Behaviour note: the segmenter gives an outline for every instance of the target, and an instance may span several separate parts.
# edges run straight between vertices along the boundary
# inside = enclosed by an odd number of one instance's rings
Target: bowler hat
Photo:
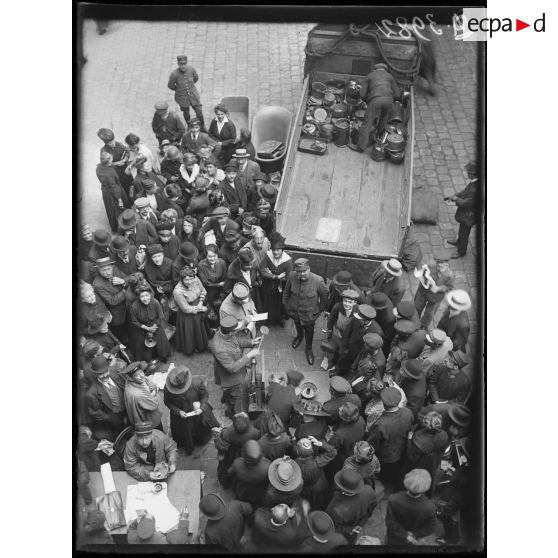
[[[147,248],[147,253],[150,257],[156,254],[160,253],[164,253],[164,250],[162,245],[157,243],[153,244],[150,244]]]
[[[186,259],[194,259],[198,257],[199,251],[197,247],[192,242],[186,241],[180,245],[179,251],[181,256]]]
[[[364,482],[360,473],[353,469],[342,469],[336,473],[334,478],[335,484],[338,488],[348,495],[353,496],[361,492],[364,488]]]
[[[249,289],[247,285],[244,283],[239,282],[235,283],[232,290],[232,294],[233,298],[238,300],[242,300],[246,299],[249,295]]]
[[[306,258],[298,258],[294,263],[294,269],[297,270],[301,271],[306,270],[310,268],[309,264],[309,260]]]
[[[135,423],[134,427],[134,431],[136,435],[144,436],[147,435],[151,434],[153,431],[153,427],[152,423],[148,421],[143,421],[145,422],[141,422]]]
[[[109,363],[107,358],[101,355],[99,355],[92,360],[91,365],[91,369],[94,375],[100,375],[106,373],[109,369]]]
[[[265,184],[261,187],[260,192],[260,196],[264,199],[271,202],[274,202],[277,196],[277,190],[270,184]]]
[[[223,317],[220,321],[220,328],[223,333],[227,333],[236,330],[238,326],[238,320],[234,316],[230,315]]]
[[[390,408],[397,407],[401,401],[402,396],[400,391],[394,387],[387,387],[381,391],[380,396],[385,408]]]
[[[466,353],[460,350],[456,350],[458,351],[451,351],[450,350],[449,355],[457,365],[459,368],[463,368],[464,366],[470,362],[470,359]]]
[[[330,386],[332,390],[338,393],[342,394],[346,394],[350,392],[351,388],[350,383],[344,378],[340,376],[333,376],[330,380]]]
[[[391,259],[382,261],[382,265],[386,271],[392,275],[397,277],[402,275],[402,264],[397,259],[393,258]]]
[[[214,521],[222,519],[224,517],[226,510],[226,506],[225,502],[219,495],[215,494],[207,494],[200,500],[199,504],[199,508],[202,513],[209,519]]]
[[[189,388],[192,382],[192,374],[188,367],[184,366],[173,368],[167,375],[165,386],[168,391],[173,394],[181,394],[186,392]]]
[[[469,427],[471,420],[471,413],[469,409],[465,405],[461,404],[452,404],[448,411],[448,416],[453,422],[459,426],[464,427]]]
[[[284,456],[273,461],[270,465],[268,471],[268,477],[272,486],[281,492],[289,492],[299,487],[302,483],[302,473],[299,465],[288,456]]]
[[[380,292],[376,292],[371,295],[370,299],[370,303],[373,308],[377,310],[385,309],[389,307],[389,299],[385,293]]]
[[[130,243],[127,238],[124,237],[120,235],[116,235],[112,240],[112,249],[118,252],[123,252],[128,250],[130,246]]]
[[[430,343],[437,345],[441,345],[446,341],[447,337],[446,332],[440,329],[434,329],[427,334],[426,335],[426,340]]]
[[[139,521],[137,525],[137,533],[138,537],[142,540],[149,540],[155,533],[155,519],[152,517],[143,516]]]
[[[357,422],[359,415],[359,410],[357,406],[350,402],[345,402],[340,407],[338,411],[339,419],[344,422],[350,424]]]
[[[250,156],[249,155],[246,149],[242,148],[238,148],[232,156],[232,157],[237,158],[247,158]]]
[[[104,257],[96,259],[94,265],[97,268],[99,268],[114,264],[114,262],[111,257],[106,256],[108,257]]]
[[[106,247],[110,246],[111,242],[111,236],[109,232],[103,229],[98,229],[93,233],[93,237],[92,239],[94,244],[101,247]]]
[[[416,329],[414,324],[410,320],[404,319],[398,319],[394,325],[394,328],[399,335],[404,336],[408,336],[412,334]]]
[[[455,310],[461,311],[465,311],[469,309],[472,305],[471,300],[469,294],[465,291],[461,289],[456,289],[447,293],[446,300],[449,306]]]
[[[381,348],[383,345],[383,341],[382,337],[378,334],[374,333],[368,333],[363,336],[363,341],[366,346],[371,349],[374,350]]]
[[[115,138],[113,131],[107,128],[102,128],[98,130],[97,135],[104,143],[107,143],[111,141]]]
[[[332,279],[333,284],[340,287],[345,286],[349,286],[352,281],[352,276],[350,272],[345,270],[342,270],[335,274]]]
[[[333,521],[329,515],[323,511],[318,510],[309,512],[307,519],[308,527],[313,536],[321,542],[327,542],[329,538],[335,531],[335,527]]]
[[[154,106],[155,110],[160,111],[167,110],[169,106],[167,101],[157,101]]]
[[[403,483],[406,490],[415,494],[422,494],[428,491],[431,485],[432,481],[431,475],[427,470],[416,468],[407,473],[404,478]]]
[[[418,380],[423,376],[423,367],[421,361],[415,358],[404,360],[401,364],[400,373],[404,376],[408,378]]]
[[[371,306],[367,304],[360,304],[358,307],[358,314],[364,318],[368,320],[374,319],[375,318],[377,314],[375,309]]]
[[[136,225],[138,221],[138,217],[135,211],[131,209],[125,209],[118,217],[118,223],[119,227],[123,230],[128,230],[133,229]]]
[[[414,306],[412,302],[406,301],[401,301],[393,311],[394,315],[398,318],[402,318],[404,319],[411,320],[414,315],[416,311]]]

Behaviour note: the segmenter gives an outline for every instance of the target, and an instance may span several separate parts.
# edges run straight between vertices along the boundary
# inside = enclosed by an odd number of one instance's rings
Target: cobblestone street
[[[246,95],[250,97],[252,115],[264,105],[280,105],[294,113],[300,99],[307,32],[314,24],[212,23],[111,21],[107,34],[98,36],[93,21],[85,21],[82,47],[86,61],[82,70],[82,102],[79,175],[82,187],[80,211],[93,230],[108,227],[99,184],[95,174],[101,142],[95,134],[100,127],[110,127],[121,143],[129,132],[135,132],[155,152],[157,145],[151,126],[155,101],[166,100],[175,109],[173,94],[167,87],[168,74],[176,67],[176,54],[186,54],[200,76],[199,87],[207,124],[213,112],[212,108],[223,96]],[[439,195],[439,223],[435,225],[416,225],[412,227],[413,236],[420,244],[425,260],[435,247],[456,236],[455,208],[444,203],[443,198],[465,187],[464,165],[476,156],[476,102],[477,88],[476,43],[455,41],[450,27],[443,27],[443,34],[435,39],[439,82],[436,97],[427,96],[420,88],[415,91],[415,107],[414,186],[425,188]],[[308,368],[302,347],[295,351],[289,346],[295,331],[291,321],[282,329],[274,327],[265,341],[263,365],[270,372],[295,366],[303,370]],[[473,353],[477,337],[478,281],[476,271],[476,226],[472,233],[467,256],[449,262],[457,277],[456,288],[465,288],[472,297],[470,348]],[[187,363],[194,373],[206,376],[212,404],[220,421],[226,423],[221,412],[220,389],[213,385],[213,359],[209,353],[187,358],[177,354],[176,363]],[[216,450],[211,442],[197,457],[181,458],[181,468],[201,468],[205,473],[203,492],[218,490]],[[366,528],[366,534],[383,536],[385,504],[378,506]],[[317,369],[321,361],[319,345],[323,321],[317,321],[314,345]],[[412,300],[418,280],[410,277],[411,287],[404,298]],[[168,430],[168,409],[164,425]]]

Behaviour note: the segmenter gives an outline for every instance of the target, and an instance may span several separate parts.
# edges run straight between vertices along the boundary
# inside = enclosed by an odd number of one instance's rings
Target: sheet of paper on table
[[[116,491],[114,480],[110,463],[106,463],[101,465],[100,470],[104,488],[104,493],[107,494]]]
[[[268,318],[268,314],[269,313],[266,312],[262,313],[256,314],[252,316],[254,322],[267,320]]]
[[[157,529],[164,534],[169,531],[178,524],[178,519],[179,511],[172,505],[167,496],[167,483],[162,482],[163,489],[157,494],[153,493],[154,482],[141,482],[134,485],[129,485],[127,489],[126,509],[124,510],[126,521],[129,522],[137,518],[137,510],[144,509],[155,517]]]

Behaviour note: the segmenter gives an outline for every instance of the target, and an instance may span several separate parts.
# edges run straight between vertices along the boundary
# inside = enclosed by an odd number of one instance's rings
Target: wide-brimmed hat
[[[416,329],[414,323],[409,320],[405,319],[398,319],[394,325],[395,331],[400,335],[404,336],[408,336],[412,334]]]
[[[112,247],[114,251],[122,252],[128,250],[130,246],[130,243],[128,239],[123,236],[119,235],[116,235],[112,240]]]
[[[103,355],[99,355],[92,360],[91,365],[91,370],[94,375],[100,375],[106,373],[109,369],[109,362],[107,358]]]
[[[112,239],[110,233],[103,229],[99,229],[94,231],[92,240],[95,245],[102,247],[109,247],[111,243]]]
[[[330,414],[322,410],[322,405],[320,402],[313,400],[309,400],[303,399],[303,400],[294,404],[294,410],[305,415],[317,416],[324,417],[329,417]]]
[[[349,495],[355,495],[361,492],[364,488],[364,482],[360,473],[353,469],[342,469],[335,474],[334,481],[336,486],[345,493]]]
[[[238,148],[232,156],[234,158],[248,158],[249,156],[249,154],[247,150],[243,148]]]
[[[448,304],[452,309],[460,311],[466,311],[472,306],[471,300],[469,294],[465,291],[461,289],[456,289],[448,292],[446,296],[446,300]]]
[[[388,296],[384,293],[380,292],[376,292],[371,295],[370,300],[370,304],[373,308],[377,310],[381,310],[389,307],[389,300]]]
[[[335,526],[333,521],[327,513],[323,511],[316,510],[309,513],[307,519],[308,527],[313,536],[317,539],[323,542],[327,542],[329,538],[335,531]]]
[[[198,257],[199,251],[197,247],[192,243],[188,241],[184,241],[180,246],[179,252],[182,257],[186,259],[194,259]]]
[[[333,276],[332,281],[335,286],[341,287],[350,285],[352,281],[352,276],[350,272],[346,270],[342,270],[337,273]]]
[[[431,485],[432,481],[431,475],[427,470],[416,468],[407,473],[404,478],[403,483],[405,489],[415,494],[422,494],[428,491]]]
[[[452,404],[448,411],[448,416],[453,422],[459,426],[464,427],[468,427],[470,424],[472,416],[470,410],[465,405],[461,404]]]
[[[200,500],[199,505],[199,509],[208,519],[216,521],[221,519],[224,517],[226,510],[226,503],[219,495],[215,494],[207,494]]]
[[[382,265],[386,271],[392,275],[397,277],[402,275],[403,271],[402,270],[402,264],[397,259],[393,258],[391,259],[382,261]]]
[[[333,376],[330,380],[330,388],[334,391],[341,394],[348,394],[351,390],[351,385],[346,379],[341,376]]]
[[[402,301],[392,310],[396,318],[400,318],[410,320],[414,315],[416,311],[413,303],[408,301]]]
[[[181,366],[173,369],[168,373],[165,384],[165,388],[172,394],[182,394],[188,390],[192,382],[192,375],[190,370],[185,366]]]
[[[442,345],[446,341],[447,337],[446,332],[440,329],[434,329],[426,334],[426,340],[430,343],[437,345]]]
[[[119,227],[123,230],[129,230],[134,228],[137,224],[139,218],[137,214],[134,210],[130,209],[125,209],[118,217],[118,223]]]
[[[300,467],[297,463],[288,456],[284,456],[273,461],[270,465],[268,471],[268,477],[272,486],[281,492],[289,492],[299,487],[302,483],[302,475]]]
[[[417,359],[408,359],[401,362],[400,374],[408,378],[418,380],[423,376],[423,369],[422,362]]]

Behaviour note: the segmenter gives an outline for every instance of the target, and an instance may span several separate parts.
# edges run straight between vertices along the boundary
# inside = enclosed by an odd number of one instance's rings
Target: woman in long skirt
[[[213,322],[213,327],[218,327],[218,311],[221,301],[221,295],[227,272],[227,265],[223,259],[218,256],[219,250],[216,245],[211,244],[206,247],[206,258],[200,261],[198,268],[198,275],[203,285],[207,291],[206,304],[209,310],[208,319]]]
[[[128,198],[120,182],[118,174],[114,167],[111,166],[113,158],[111,154],[103,151],[100,156],[100,164],[97,166],[96,173],[101,185],[102,196],[108,220],[112,231],[116,232],[118,228],[118,216],[123,209],[129,206]]]
[[[164,320],[163,311],[160,303],[154,298],[151,288],[146,284],[140,284],[137,288],[136,293],[138,298],[132,305],[130,309],[130,320],[131,324],[130,333],[130,343],[134,357],[138,360],[143,360],[148,361],[156,356],[164,362],[171,356],[171,347],[164,330]],[[149,347],[145,345],[146,338],[155,342],[155,346]]]
[[[291,257],[283,251],[285,239],[278,233],[273,233],[270,240],[271,248],[262,259],[260,266],[260,272],[262,279],[262,303],[264,311],[269,313],[267,323],[284,325],[286,315],[282,303],[282,293],[293,266]]]
[[[207,293],[205,288],[190,267],[184,267],[180,272],[181,279],[174,289],[173,293],[174,299],[178,307],[175,337],[175,345],[178,350],[188,356],[195,352],[202,352],[207,348],[208,340],[208,329],[206,317],[207,308],[205,301]]]

